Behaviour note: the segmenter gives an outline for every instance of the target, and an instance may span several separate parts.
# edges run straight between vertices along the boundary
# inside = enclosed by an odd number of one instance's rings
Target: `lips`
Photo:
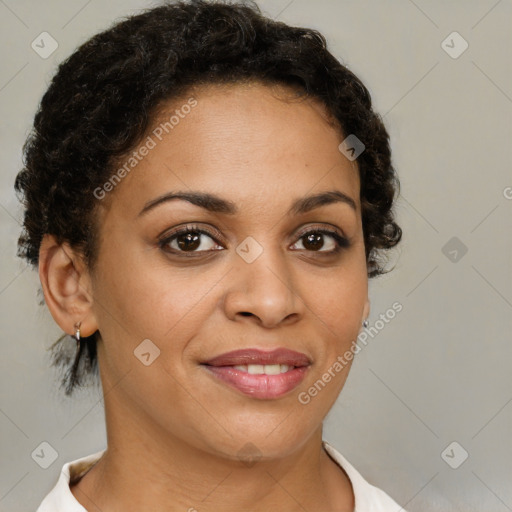
[[[256,349],[243,349],[219,355],[214,358],[203,363],[207,365],[216,367],[223,366],[248,365],[285,365],[297,367],[309,366],[311,362],[305,354],[283,348],[279,348],[272,351],[263,351]]]
[[[222,354],[203,363],[202,366],[208,371],[208,375],[250,397],[264,400],[280,398],[298,386],[305,376],[311,362],[305,354],[282,348],[271,351],[263,351],[256,349],[244,349]]]

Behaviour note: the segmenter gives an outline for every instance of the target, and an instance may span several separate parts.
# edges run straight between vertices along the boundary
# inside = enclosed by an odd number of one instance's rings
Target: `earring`
[[[369,327],[369,323],[367,319],[365,319],[362,324],[362,325],[364,328],[368,328]]]
[[[76,340],[77,344],[77,349],[79,352],[80,346],[80,338],[81,338],[80,334],[80,330],[81,322],[77,322],[75,325],[75,334],[74,336]]]

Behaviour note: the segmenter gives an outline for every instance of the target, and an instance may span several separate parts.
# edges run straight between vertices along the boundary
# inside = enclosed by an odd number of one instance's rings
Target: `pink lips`
[[[295,388],[303,380],[311,362],[305,354],[282,348],[271,351],[263,351],[256,349],[244,349],[222,354],[202,364],[212,375],[245,394],[257,399],[272,399],[279,398]],[[237,365],[286,365],[292,367],[288,371],[276,375],[256,374],[250,374],[242,370],[233,368]]]

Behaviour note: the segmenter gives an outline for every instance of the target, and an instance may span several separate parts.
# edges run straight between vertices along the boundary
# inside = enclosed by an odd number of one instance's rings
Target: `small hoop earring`
[[[369,327],[369,323],[367,319],[365,319],[362,324],[362,325],[364,328],[368,328]]]
[[[80,343],[81,335],[80,330],[81,322],[77,322],[74,327],[75,327],[75,334],[74,336],[76,340],[77,344],[77,350],[81,349],[80,348]]]

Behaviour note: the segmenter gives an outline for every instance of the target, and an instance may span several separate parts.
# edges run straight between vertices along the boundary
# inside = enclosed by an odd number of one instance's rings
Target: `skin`
[[[93,271],[86,268],[79,252],[47,235],[40,250],[40,277],[48,306],[56,322],[70,335],[80,320],[82,337],[101,331],[98,354],[105,406],[108,449],[98,463],[71,489],[76,499],[89,511],[261,511],[276,509],[285,512],[310,510],[353,511],[354,495],[347,475],[322,449],[322,422],[341,391],[351,366],[344,367],[306,406],[297,401],[300,392],[308,390],[352,344],[369,312],[367,271],[361,219],[360,188],[357,166],[342,155],[337,147],[345,137],[330,121],[323,107],[313,100],[287,101],[291,90],[254,83],[197,87],[187,97],[163,106],[162,117],[154,120],[153,127],[193,96],[198,103],[99,204],[100,240],[98,258]],[[250,347],[265,350],[283,347],[305,353],[312,362],[305,379],[298,387],[279,399],[252,399],[211,376],[199,363],[231,350]],[[170,191],[206,191],[233,202],[240,210],[234,215],[214,213],[182,200],[167,201],[139,216],[146,203]],[[203,235],[195,259],[173,253],[158,244],[159,236],[187,223],[211,229],[218,239]],[[356,210],[341,201],[325,205],[300,215],[286,213],[294,199],[331,190],[338,190],[354,199]],[[325,254],[337,245],[329,234],[323,235],[323,246],[310,246],[302,232],[310,228],[335,228],[351,242],[336,255]],[[235,248],[250,235],[264,250],[251,264],[240,257]],[[147,367],[133,353],[144,339],[150,339],[160,350],[160,355]],[[249,442],[258,460],[250,464],[241,460],[239,452]],[[175,239],[166,248],[180,250]]]

